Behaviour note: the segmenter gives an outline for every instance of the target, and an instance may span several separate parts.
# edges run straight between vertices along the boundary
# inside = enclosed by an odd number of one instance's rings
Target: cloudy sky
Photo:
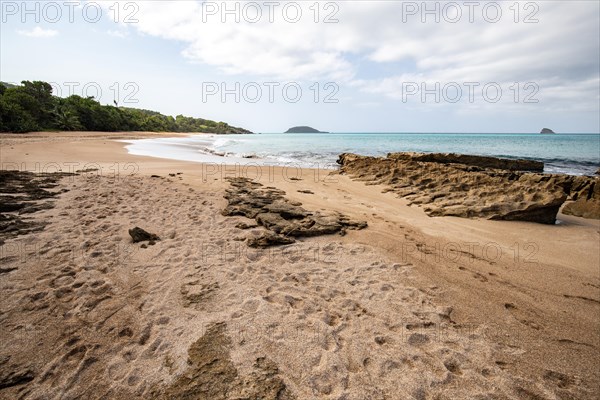
[[[190,1],[88,1],[26,2],[1,0],[0,77],[1,81],[44,80],[53,83],[57,95],[73,94],[96,96],[102,103],[151,109],[172,115],[181,114],[220,120],[258,132],[279,132],[295,125],[310,125],[322,130],[346,132],[535,132],[546,126],[558,132],[600,132],[600,1],[473,1],[469,2],[331,1],[241,1],[214,2]]]

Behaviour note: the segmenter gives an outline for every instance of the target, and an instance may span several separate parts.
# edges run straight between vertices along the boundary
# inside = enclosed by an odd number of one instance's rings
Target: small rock
[[[376,338],[375,336],[375,341],[378,345],[382,345],[386,343],[386,339],[385,338],[381,336],[377,336]]]
[[[412,333],[408,339],[408,343],[411,345],[416,346],[422,345],[428,343],[430,340],[428,336],[424,334],[416,333]]]
[[[132,238],[134,243],[137,243],[143,241],[157,241],[161,239],[155,234],[151,233],[150,233],[138,227],[135,227],[129,230],[129,234]]]

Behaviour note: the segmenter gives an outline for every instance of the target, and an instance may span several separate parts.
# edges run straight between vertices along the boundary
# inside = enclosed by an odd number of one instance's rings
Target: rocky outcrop
[[[598,178],[545,174],[529,172],[543,170],[543,163],[525,160],[507,160],[487,157],[447,154],[393,153],[384,158],[369,157],[346,153],[339,156],[338,162],[341,166],[341,172],[371,184],[387,185],[386,191],[391,191],[408,200],[410,204],[420,205],[429,216],[453,216],[469,218],[476,217],[499,220],[514,220],[553,224],[560,208],[568,198],[575,200],[580,199],[585,205],[569,207],[574,214],[596,215],[595,206],[588,201],[595,198],[594,191]]]
[[[540,133],[543,134],[554,134],[556,133],[552,130],[548,128],[543,128]]]
[[[366,222],[353,220],[337,212],[311,212],[301,207],[301,203],[290,201],[284,197],[284,191],[271,187],[265,187],[261,184],[246,178],[229,178],[231,188],[226,190],[225,197],[229,203],[221,213],[226,216],[243,216],[255,220],[258,224],[267,229],[258,236],[249,238],[247,244],[252,247],[267,247],[273,245],[294,243],[294,238],[315,236],[338,233],[344,234],[347,229],[362,229],[367,226]]]

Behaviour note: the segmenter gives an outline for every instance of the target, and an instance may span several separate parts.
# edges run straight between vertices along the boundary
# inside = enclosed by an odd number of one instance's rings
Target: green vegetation
[[[21,87],[0,82],[0,132],[13,132],[17,133],[46,130],[87,131],[142,131],[165,132],[201,132],[221,134],[242,133],[252,133],[244,129],[230,126],[226,123],[180,115],[174,118],[154,111],[140,109],[102,105],[92,97],[85,98],[75,95],[64,98],[53,96],[51,85],[42,81],[23,81]]]

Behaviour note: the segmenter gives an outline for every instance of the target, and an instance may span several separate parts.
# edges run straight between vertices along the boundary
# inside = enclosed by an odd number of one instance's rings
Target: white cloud
[[[125,38],[129,36],[129,34],[127,31],[113,30],[108,30],[106,33],[110,36],[116,37],[119,38]]]
[[[44,29],[38,26],[37,26],[30,30],[19,30],[16,32],[20,35],[29,37],[40,38],[53,37],[57,35],[58,35],[58,31],[50,29]]]
[[[181,42],[186,46],[183,55],[188,60],[216,67],[226,74],[250,76],[270,80],[332,80],[357,87],[367,92],[398,98],[398,85],[407,78],[430,82],[496,82],[507,86],[513,82],[547,84],[544,92],[550,94],[553,102],[568,101],[578,97],[584,101],[597,101],[598,86],[588,86],[597,82],[600,56],[599,25],[599,3],[584,1],[561,2],[481,2],[473,11],[473,22],[469,21],[468,8],[464,5],[459,23],[445,22],[444,17],[453,18],[454,8],[437,23],[421,9],[414,15],[406,11],[406,4],[411,3],[420,8],[426,4],[431,9],[436,3],[441,11],[449,2],[396,2],[378,1],[320,2],[319,23],[314,23],[314,2],[295,2],[302,5],[302,17],[298,23],[286,22],[283,11],[284,1],[274,11],[274,22],[268,22],[268,9],[263,7],[261,20],[255,24],[244,21],[243,2],[207,2],[218,8],[226,4],[231,8],[238,4],[242,21],[235,23],[233,15],[223,15],[221,9],[213,16],[201,2],[182,1],[158,2],[139,2],[138,23],[133,25],[140,33]],[[490,22],[489,15],[494,16],[494,10],[484,14],[486,3],[502,5],[502,16],[497,23]],[[335,4],[339,8],[334,16],[340,22],[327,24],[321,21],[336,8],[325,8],[325,4]],[[395,71],[373,72],[372,66],[392,66],[397,65],[412,65]],[[357,59],[369,61],[366,72],[356,63]],[[568,96],[556,94],[569,86]],[[528,16],[539,22],[523,23]],[[220,20],[223,16],[229,18],[225,24]],[[519,15],[514,14],[518,3]]]

